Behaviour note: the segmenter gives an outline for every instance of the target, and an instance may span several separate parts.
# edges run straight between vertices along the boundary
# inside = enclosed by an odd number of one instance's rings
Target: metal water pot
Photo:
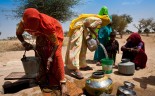
[[[128,59],[122,59],[122,63],[121,61],[118,65],[118,71],[120,74],[129,75],[133,75],[135,71],[135,64]]]
[[[92,74],[93,75],[89,77],[86,81],[85,88],[87,92],[91,95],[96,96],[98,96],[105,92],[105,93],[110,94],[112,91],[113,83],[112,79],[105,75],[104,76],[104,72],[100,71],[99,72],[95,72]]]
[[[137,96],[135,91],[133,89],[135,85],[134,84],[127,81],[124,81],[124,86],[122,86],[118,87],[117,92],[117,96]]]
[[[91,51],[95,51],[96,50],[98,46],[97,41],[96,39],[92,38],[92,36],[89,36],[86,40],[88,49]]]

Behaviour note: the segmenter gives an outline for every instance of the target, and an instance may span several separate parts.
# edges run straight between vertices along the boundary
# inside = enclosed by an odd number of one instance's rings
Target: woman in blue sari
[[[110,33],[112,32],[111,23],[109,25],[102,27],[98,30],[97,29],[98,33],[98,38],[99,42],[103,45],[107,45],[106,44],[108,41]],[[94,60],[97,61],[97,65],[101,65],[100,60],[104,58],[105,58],[105,54],[101,46],[98,46],[97,50],[95,51]],[[105,6],[103,6],[100,11],[99,14],[100,15],[108,15],[108,8]],[[110,18],[112,22],[112,18],[110,16]]]

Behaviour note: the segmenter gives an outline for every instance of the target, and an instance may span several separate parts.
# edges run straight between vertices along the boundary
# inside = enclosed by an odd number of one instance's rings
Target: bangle
[[[51,56],[49,59],[48,57],[48,61],[52,61],[52,60]]]
[[[66,84],[66,80],[61,80],[60,83],[60,85],[65,84]]]

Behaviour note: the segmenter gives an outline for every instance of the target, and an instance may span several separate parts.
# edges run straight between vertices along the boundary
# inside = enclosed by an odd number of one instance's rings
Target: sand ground
[[[125,81],[128,81],[134,83],[135,85],[135,90],[137,94],[137,96],[155,96],[155,57],[155,36],[153,35],[152,35],[148,37],[144,35],[143,34],[142,38],[145,43],[146,51],[146,53],[148,57],[147,66],[146,68],[141,70],[135,71],[134,75],[130,76],[127,76],[118,74],[118,69],[113,69],[113,73],[108,75],[113,80],[114,84],[114,89],[112,93],[115,96],[118,86],[123,85],[124,80]],[[7,52],[1,52],[0,55],[0,92],[2,92],[2,86],[6,80],[3,79],[12,72],[24,72],[23,65],[22,67],[22,62],[19,60],[21,59],[24,52],[25,51],[11,51]],[[102,69],[100,66],[96,66],[95,63],[92,62],[94,54],[94,52],[90,52],[88,49],[87,54],[87,64],[91,66],[94,70],[92,71],[82,71],[83,75],[84,73],[85,78],[89,77],[95,70],[99,70]],[[124,45],[128,36],[129,35],[125,35],[122,39],[118,38],[117,39],[119,42],[120,46]],[[117,54],[116,60],[116,64],[118,64],[121,60],[122,53],[121,50],[119,54]],[[64,46],[62,52],[63,56],[63,60],[65,58],[66,48],[68,47]],[[26,54],[29,56],[33,56],[34,55],[34,51],[30,51]],[[32,96],[32,93],[35,93],[34,89],[32,92],[30,91],[26,91],[28,92],[30,93],[23,96]],[[74,79],[74,78],[66,74],[66,76],[71,78]],[[11,95],[18,96],[14,94],[13,94],[9,94]],[[4,94],[0,94],[0,96],[2,95]],[[8,96],[8,93],[7,95],[4,96]],[[21,91],[24,92],[24,91],[25,90]],[[40,96],[42,95],[37,95]]]

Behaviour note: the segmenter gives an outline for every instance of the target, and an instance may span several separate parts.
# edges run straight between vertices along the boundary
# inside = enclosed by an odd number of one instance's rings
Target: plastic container
[[[105,58],[101,60],[102,67],[102,71],[103,70],[105,74],[111,74],[112,73],[113,63],[114,63],[113,59],[107,58]]]

